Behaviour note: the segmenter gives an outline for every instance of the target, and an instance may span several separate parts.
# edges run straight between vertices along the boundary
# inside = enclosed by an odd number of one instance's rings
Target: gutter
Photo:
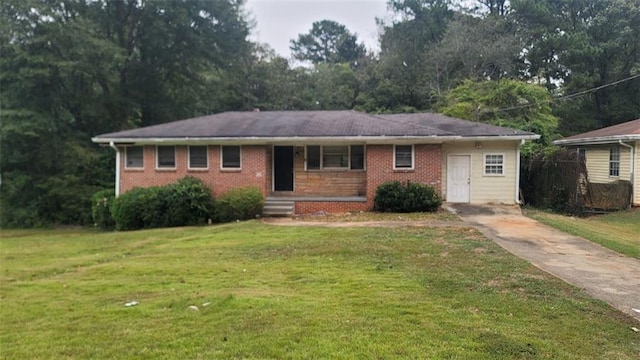
[[[523,138],[517,146],[516,161],[516,170],[515,191],[515,196],[514,194],[515,203],[520,205],[521,204],[519,196],[520,169],[521,161],[520,148],[524,145],[525,141]]]
[[[630,149],[630,180],[632,188],[632,191],[630,205],[633,206],[636,192],[638,191],[637,187],[635,185],[635,146],[624,143],[622,140],[619,140],[619,144]]]
[[[96,137],[92,138],[92,142],[106,144],[119,143],[134,144],[139,145],[164,143],[171,144],[195,144],[199,143],[206,144],[219,143],[236,144],[240,145],[245,144],[254,144],[258,145],[272,143],[292,144],[295,143],[355,143],[376,144],[429,143],[436,144],[448,141],[475,141],[534,140],[539,139],[540,135],[531,135],[480,136],[472,136],[468,137],[460,136],[378,136],[314,137],[310,136],[298,137],[190,137],[146,138],[102,138]]]
[[[589,138],[573,139],[564,139],[553,141],[554,145],[588,145],[610,144],[615,142],[624,141],[640,141],[640,135],[631,134],[627,135],[621,135],[605,136]]]
[[[113,141],[109,141],[109,146],[116,151],[116,164],[115,185],[115,196],[118,197],[120,192],[120,174],[121,154],[119,148],[115,145]]]

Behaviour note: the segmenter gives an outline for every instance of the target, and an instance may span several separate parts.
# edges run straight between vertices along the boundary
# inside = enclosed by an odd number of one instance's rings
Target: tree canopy
[[[291,40],[291,48],[293,56],[299,60],[312,62],[313,64],[328,63],[351,63],[364,56],[366,52],[364,45],[358,42],[357,36],[350,33],[345,26],[334,21],[328,20],[313,22],[310,32],[306,34],[300,34],[297,40]]]

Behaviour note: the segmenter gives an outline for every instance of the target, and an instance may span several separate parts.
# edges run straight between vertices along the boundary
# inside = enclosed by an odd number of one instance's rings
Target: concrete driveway
[[[640,314],[632,309],[640,309],[640,260],[630,258],[578,237],[572,236],[554,229],[522,215],[519,206],[489,205],[484,206],[455,204],[450,206],[463,220],[479,229],[482,233],[513,254],[530,262],[539,268],[583,289],[591,295],[608,303],[618,309],[640,321]]]

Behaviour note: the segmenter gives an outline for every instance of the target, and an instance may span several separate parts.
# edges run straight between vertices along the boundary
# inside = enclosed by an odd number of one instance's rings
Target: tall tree
[[[359,43],[356,35],[350,33],[345,26],[334,21],[328,20],[321,20],[323,21],[314,22],[310,31],[306,34],[300,34],[297,40],[291,40],[291,49],[294,57],[299,60],[312,62],[313,64],[324,63],[351,63],[365,55],[366,50],[363,44]]]

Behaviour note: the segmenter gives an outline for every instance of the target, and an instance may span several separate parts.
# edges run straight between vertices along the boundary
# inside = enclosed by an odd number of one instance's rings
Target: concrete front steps
[[[287,199],[267,197],[264,204],[263,211],[263,216],[272,217],[284,217],[293,215],[295,210],[295,202]]]

